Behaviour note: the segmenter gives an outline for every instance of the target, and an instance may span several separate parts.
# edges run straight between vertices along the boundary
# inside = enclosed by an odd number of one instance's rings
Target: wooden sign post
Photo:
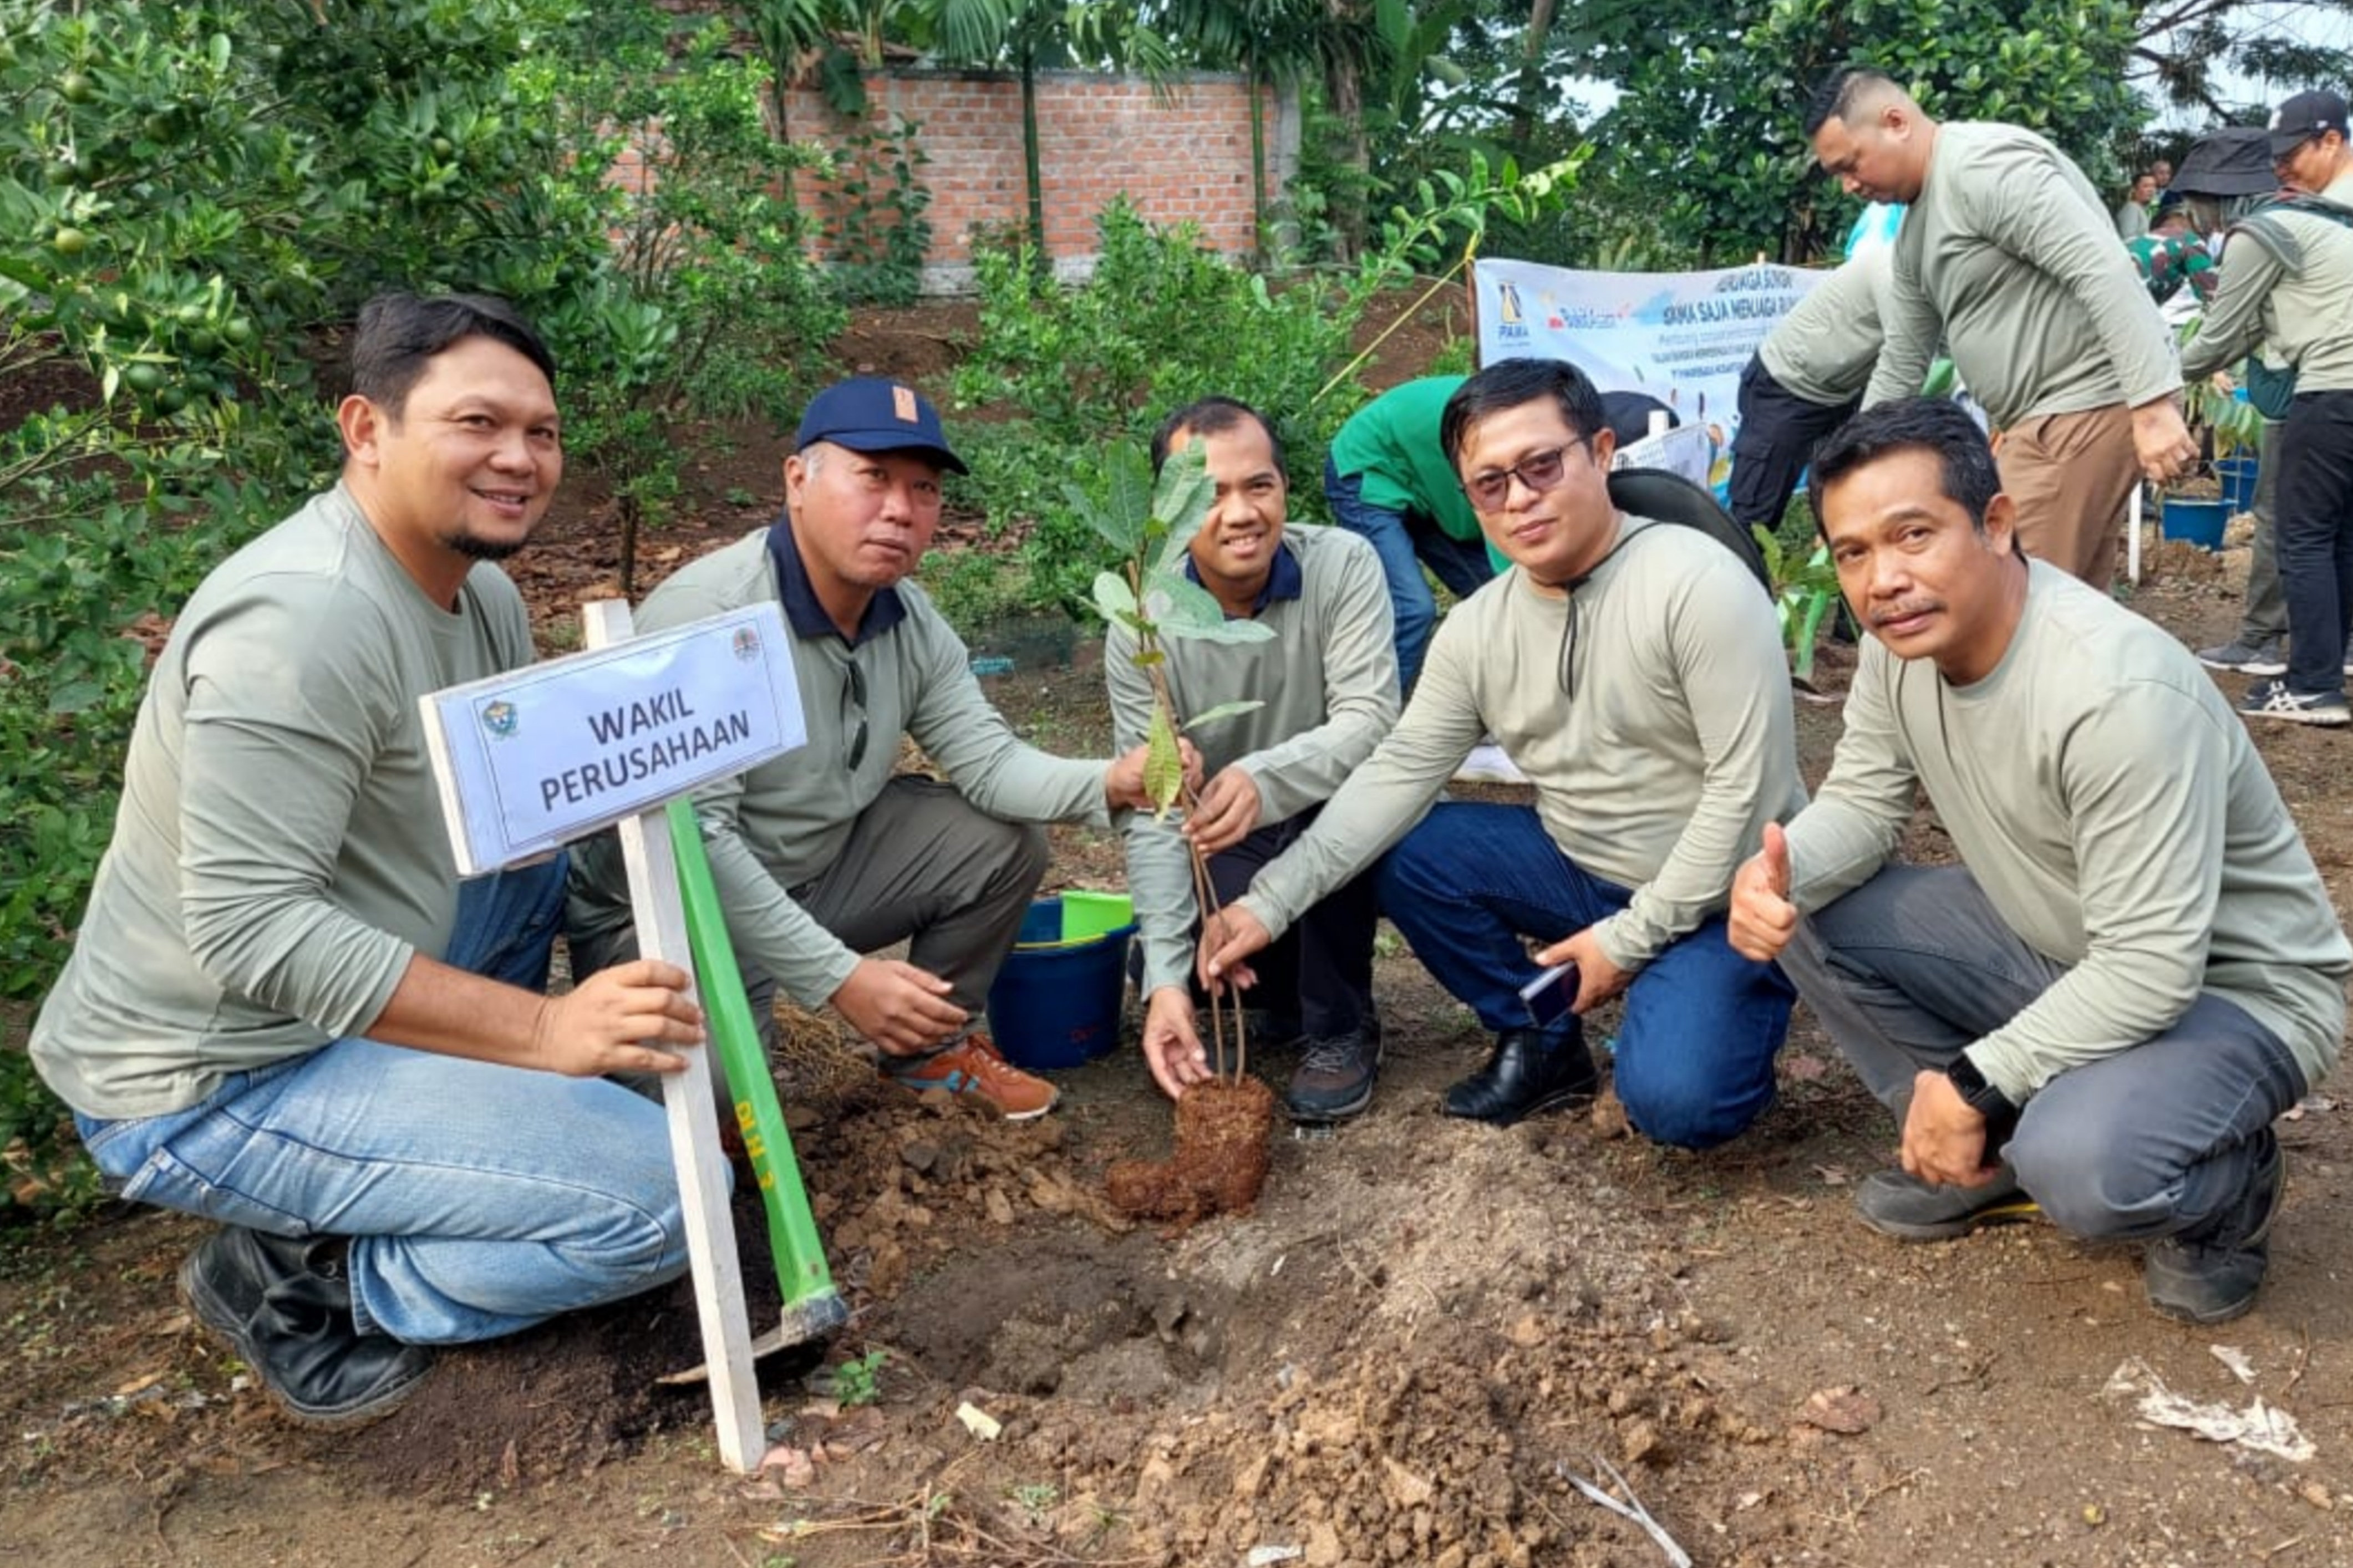
[[[422,698],[427,737],[460,873],[476,875],[617,824],[626,860],[640,953],[695,973],[664,808],[669,799],[799,746],[807,739],[786,632],[776,605],[764,605],[636,639],[627,603],[603,600],[583,607],[588,651]],[[686,1070],[661,1078],[722,1460],[739,1474],[756,1470],[765,1445],[720,1136],[710,1052],[682,1050]]]

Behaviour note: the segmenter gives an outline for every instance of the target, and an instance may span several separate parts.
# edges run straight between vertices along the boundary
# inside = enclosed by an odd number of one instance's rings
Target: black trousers
[[[1378,915],[1377,864],[1309,909],[1283,936],[1251,960],[1260,983],[1250,994],[1251,1004],[1279,1016],[1294,1007],[1302,1032],[1313,1037],[1340,1037],[1376,1022],[1371,989],[1374,937]],[[1303,835],[1322,809],[1318,805],[1280,823],[1262,826],[1208,862],[1210,879],[1221,905],[1245,893],[1257,873]]]
[[[1817,444],[1857,412],[1860,397],[1832,406],[1810,402],[1784,388],[1765,367],[1760,358],[1754,355],[1741,374],[1738,390],[1738,426],[1734,438],[1729,489],[1730,509],[1735,521],[1746,531],[1757,524],[1776,530]]]
[[[2353,391],[2320,391],[2296,395],[2280,431],[2276,460],[2280,467],[2274,500],[2278,564],[2287,608],[2289,632],[2288,689],[2305,695],[2342,692],[2348,611],[2353,611]]]

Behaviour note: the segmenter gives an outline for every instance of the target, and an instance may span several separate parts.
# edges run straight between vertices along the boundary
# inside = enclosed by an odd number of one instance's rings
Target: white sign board
[[[460,875],[473,875],[543,852],[801,745],[807,737],[787,637],[777,605],[768,602],[428,695],[420,703]]]
[[[1522,261],[1479,259],[1473,268],[1481,365],[1513,357],[1553,357],[1574,363],[1603,391],[1647,392],[1674,409],[1681,426],[1695,427],[1707,436],[1708,458],[1700,482],[1715,486],[1727,475],[1740,374],[1768,331],[1826,273],[1773,265],[1680,273],[1616,273],[1567,269]]]
[[[1711,453],[1707,431],[1696,425],[1683,425],[1619,447],[1613,456],[1612,469],[1637,468],[1668,470],[1703,488],[1708,487]]]

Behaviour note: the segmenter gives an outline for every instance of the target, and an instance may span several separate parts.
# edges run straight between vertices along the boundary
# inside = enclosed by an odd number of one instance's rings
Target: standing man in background
[[[1908,205],[1894,243],[1883,352],[1862,399],[1865,407],[1918,393],[1941,337],[1963,382],[2000,427],[2002,486],[2016,505],[2023,549],[2103,590],[2111,583],[2129,495],[2143,476],[2162,482],[2183,471],[2199,455],[2179,405],[2182,378],[2169,332],[2140,282],[2095,190],[2073,162],[2039,134],[2002,123],[1935,121],[1885,73],[1848,66],[1822,83],[1804,122],[1820,165],[1851,194]]]
[[[1867,249],[1824,278],[1772,329],[1741,374],[1730,484],[1730,510],[1741,528],[1776,530],[1816,445],[1857,411],[1883,344],[1883,301],[1889,277],[1889,249],[1883,246]]]

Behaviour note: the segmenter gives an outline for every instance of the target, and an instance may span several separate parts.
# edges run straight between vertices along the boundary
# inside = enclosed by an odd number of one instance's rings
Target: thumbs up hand
[[[1740,867],[1733,880],[1728,915],[1728,939],[1734,950],[1753,960],[1765,963],[1778,957],[1793,934],[1799,913],[1789,898],[1791,877],[1787,835],[1778,824],[1766,825],[1761,852]]]

